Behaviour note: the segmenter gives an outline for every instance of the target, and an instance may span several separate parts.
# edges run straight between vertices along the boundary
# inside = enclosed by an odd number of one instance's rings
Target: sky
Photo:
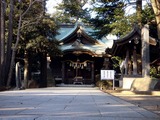
[[[55,12],[57,10],[53,8],[58,4],[56,3],[59,3],[63,0],[48,0],[46,5],[47,9],[47,13],[51,14]]]

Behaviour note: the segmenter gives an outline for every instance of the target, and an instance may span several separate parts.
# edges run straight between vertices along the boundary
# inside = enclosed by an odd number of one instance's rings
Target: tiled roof
[[[112,55],[115,55],[117,51],[118,53],[120,47],[121,48],[124,46],[125,49],[127,43],[128,45],[129,41],[130,43],[136,39],[138,39],[140,42],[141,38],[141,31],[138,26],[135,26],[131,32],[124,37],[120,39],[114,40],[113,42],[112,51],[111,49]],[[151,37],[149,37],[149,41],[150,45],[156,45],[157,42],[155,41],[157,40]]]
[[[61,43],[62,41],[61,45],[61,49],[62,51],[73,50],[73,51],[76,50],[81,49],[82,51],[84,50],[88,51],[87,50],[91,51],[96,54],[101,54],[105,53],[105,49],[110,46],[111,42],[109,40],[108,43],[106,38],[104,38],[100,40],[99,40],[92,36],[92,32],[94,31],[91,27],[80,24],[76,23],[78,24],[72,25],[70,24],[66,25],[68,24],[62,25],[60,26],[59,33],[56,37],[56,39],[60,41]],[[77,32],[80,28],[81,32],[81,33],[83,37],[91,43],[94,43],[92,44],[83,44],[81,47],[73,46],[73,42],[72,40],[70,44],[66,44],[66,42],[68,43],[70,39],[76,36],[77,36]]]

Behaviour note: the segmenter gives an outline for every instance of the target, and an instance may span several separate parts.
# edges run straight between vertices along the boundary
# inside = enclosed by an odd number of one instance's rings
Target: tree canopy
[[[116,27],[118,27],[119,22],[122,23],[123,23],[125,19],[123,19],[123,17],[125,13],[124,8],[123,10],[124,4],[124,3],[119,0],[109,1],[111,0],[99,0],[94,3],[95,4],[92,10],[95,12],[95,17],[90,19],[90,23],[94,25],[94,28],[98,30],[93,34],[96,36],[99,38],[100,38],[107,35],[113,31],[113,33],[117,34],[121,34],[120,31],[117,33]]]
[[[67,21],[71,20],[70,18],[72,17],[77,18],[81,18],[83,22],[87,22],[88,23],[95,28],[95,32],[92,34],[98,38],[100,38],[109,34],[111,34],[115,35],[119,37],[122,37],[129,33],[135,24],[135,23],[140,22],[144,25],[148,22],[153,20],[155,16],[155,14],[153,14],[153,10],[150,3],[149,2],[143,10],[142,9],[142,1],[140,0],[131,1],[125,0],[92,0],[81,2],[78,0],[74,1],[70,0],[62,0],[63,2],[59,5],[58,9],[61,10],[61,19],[63,22],[63,18],[67,18]],[[128,14],[125,13],[125,9],[129,6],[134,6],[137,11],[136,13]],[[90,6],[91,7],[83,7],[87,5],[86,4]]]
[[[116,35],[120,37],[125,35],[131,30],[133,22],[133,16],[126,16],[125,13],[126,2],[119,0],[91,0],[88,2],[83,2],[83,5],[79,5],[82,7],[78,7],[78,1],[66,0],[69,1],[63,0],[62,4],[59,5],[58,9],[63,9],[63,14],[64,16],[67,15],[67,17],[61,17],[61,19],[64,18],[74,17],[77,18],[81,18],[83,22],[88,23],[96,30],[94,31],[96,32],[92,33],[95,37],[100,38],[104,37],[102,36],[107,36],[108,34],[112,34]],[[84,7],[87,3],[90,7],[91,6],[90,8]],[[70,5],[72,5],[72,7],[67,7]]]
[[[3,25],[3,29],[1,29],[5,32],[0,34],[6,34],[5,38],[1,36],[1,40],[6,42],[7,44],[1,42],[0,46],[4,46],[4,51],[6,51],[6,54],[4,54],[4,58],[5,58],[4,62],[0,65],[0,70],[2,74],[0,75],[1,79],[1,85],[5,85],[10,86],[11,80],[13,80],[14,79],[12,73],[14,66],[16,61],[25,59],[25,51],[39,53],[45,53],[45,55],[51,53],[54,55],[59,54],[61,53],[58,47],[59,43],[58,42],[55,38],[55,36],[57,33],[58,27],[54,19],[48,16],[46,16],[45,11],[45,4],[46,0],[33,0],[21,1],[23,0],[15,1],[12,0],[8,1],[4,1],[2,7],[1,5],[1,9],[2,9],[4,14],[3,15],[1,10],[1,16],[2,15],[7,16],[5,17],[1,17],[1,22]],[[16,57],[18,53],[19,54],[23,54],[24,55],[19,55],[20,59]],[[1,58],[2,60],[2,54],[1,56],[0,60]],[[4,20],[4,25],[3,23]]]

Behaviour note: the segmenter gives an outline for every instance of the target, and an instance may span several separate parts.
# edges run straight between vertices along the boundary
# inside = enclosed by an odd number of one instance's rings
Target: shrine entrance
[[[54,74],[53,74],[55,79],[58,84],[62,83],[67,84],[73,84],[88,85],[95,84],[95,76],[101,73],[100,72],[100,71],[103,66],[104,57],[96,57],[86,54],[81,54],[77,56],[77,55],[70,53],[68,54],[66,54],[62,57],[57,58],[52,60],[52,62],[51,66]]]
[[[64,83],[69,84],[89,84],[93,83],[94,78],[93,74],[94,76],[94,62],[92,61],[87,60],[85,61],[81,61],[78,59],[75,61],[68,60],[64,62],[65,67],[64,82]]]
[[[100,73],[96,72],[101,70],[103,63],[103,58],[101,56],[99,59],[95,57],[85,54],[77,55],[79,56],[72,54],[68,54],[62,58],[64,58],[64,60],[62,62],[62,80],[64,84],[94,84],[95,80],[95,75]],[[97,64],[98,60],[102,61],[100,64],[99,62],[99,66],[95,64]]]

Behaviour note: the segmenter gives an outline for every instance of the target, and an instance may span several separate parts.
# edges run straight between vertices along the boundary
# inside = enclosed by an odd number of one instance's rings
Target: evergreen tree
[[[87,0],[61,0],[63,1],[59,4],[58,5],[56,8],[57,8],[57,12],[53,14],[55,15],[52,16],[54,16],[58,19],[56,20],[62,23],[73,23],[78,22],[76,21],[80,19],[83,20],[87,20],[85,19],[89,17],[89,10],[85,9],[84,8],[85,4],[89,1]]]
[[[19,42],[21,39],[21,32],[23,27],[30,25],[36,22],[38,22],[39,18],[43,15],[44,7],[43,8],[44,2],[42,1],[38,1],[34,0],[28,1],[24,1],[22,2],[21,0],[15,4],[14,8],[16,12],[15,18],[16,17],[18,18],[16,22],[18,23],[17,28],[15,31],[16,31],[16,37],[15,41],[12,46],[12,51],[10,65],[8,76],[7,83],[7,85],[9,88],[11,81],[13,69],[15,62],[16,50],[17,52]],[[35,14],[35,16],[33,17],[27,14],[31,13],[29,12],[34,12]],[[31,9],[32,7],[32,11]],[[37,6],[39,7],[36,7]]]
[[[120,36],[126,34],[127,32],[131,30],[130,23],[130,19],[126,18],[124,9],[125,5],[123,1],[119,0],[90,0],[90,2],[84,1],[86,2],[82,2],[83,4],[77,0],[76,1],[68,0],[63,0],[63,3],[57,8],[63,9],[63,14],[61,15],[67,15],[66,19],[68,16],[72,17],[80,18],[85,22],[89,23],[95,30],[95,31],[96,32],[92,33],[95,37],[100,38],[107,35],[111,33]],[[84,7],[82,7],[86,4],[90,4],[91,8],[88,8],[84,9]],[[119,24],[124,24],[122,25]],[[94,18],[93,16],[94,14]]]
[[[39,53],[44,53],[45,50],[45,55],[48,53],[59,54],[60,52],[58,48],[58,44],[59,44],[54,38],[55,34],[57,33],[56,30],[58,29],[57,25],[54,20],[50,18],[45,16],[45,1],[47,0],[32,0],[22,1],[24,0],[14,1],[15,0],[5,1],[1,2],[5,5],[0,4],[2,5],[1,11],[1,40],[5,41],[6,44],[5,44],[1,42],[0,46],[1,50],[0,50],[1,55],[0,60],[1,61],[0,68],[1,72],[0,77],[3,78],[0,83],[2,84],[0,85],[6,85],[9,87],[11,84],[11,80],[13,80],[13,71],[15,63],[15,62],[20,59],[16,57],[21,57],[22,60],[24,55],[16,56],[19,54],[24,54],[27,50],[27,54],[29,54],[36,51],[39,51]],[[6,54],[2,55],[2,49],[5,48]],[[2,34],[4,34],[2,31],[6,30],[5,31],[6,36],[2,38]],[[5,58],[4,62],[2,63],[2,58]],[[5,21],[5,25],[4,27],[3,21]],[[5,16],[7,17],[2,17],[2,15]],[[2,14],[2,10],[3,12],[5,14]],[[29,59],[29,55],[28,58],[26,59]]]
[[[27,27],[23,35],[25,38],[24,37],[25,42],[22,43],[24,47],[26,52],[32,56],[33,55],[32,53],[40,55],[38,60],[40,63],[40,83],[39,82],[40,87],[46,87],[47,83],[47,77],[46,79],[47,73],[46,74],[47,70],[47,54],[49,54],[49,56],[55,56],[61,54],[61,52],[58,47],[59,46],[59,42],[55,39],[55,34],[56,36],[58,27],[54,20],[55,19],[53,19],[49,17],[45,17],[40,20],[40,23],[42,24],[37,24],[33,26]],[[32,66],[31,64],[30,66]]]
[[[94,34],[98,38],[100,38],[107,35],[112,32],[113,29],[113,33],[118,34],[119,34],[119,35],[123,33],[123,31],[121,32],[119,31],[118,33],[116,29],[118,29],[117,26],[119,23],[124,23],[122,22],[127,21],[123,18],[125,13],[125,12],[123,8],[124,7],[124,3],[122,1],[118,0],[95,0],[94,6],[92,10],[95,12],[95,17],[90,19],[90,23],[93,24],[94,27],[96,31]],[[122,20],[123,21],[118,21],[118,20]]]

